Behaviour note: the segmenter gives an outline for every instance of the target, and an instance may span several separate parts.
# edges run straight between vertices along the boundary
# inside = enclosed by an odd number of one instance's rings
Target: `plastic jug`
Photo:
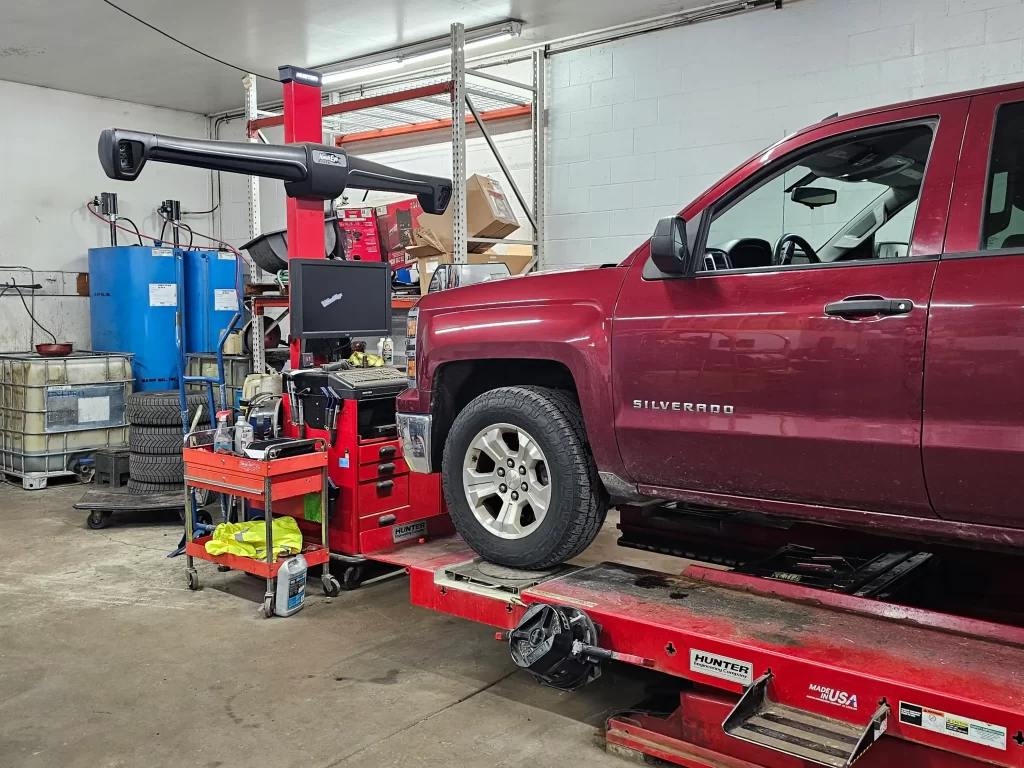
[[[304,595],[307,573],[307,562],[302,554],[297,554],[283,562],[278,572],[274,608],[275,616],[289,616],[301,610],[304,605]]]
[[[254,428],[245,418],[242,414],[239,414],[234,429],[234,438],[233,443],[234,449],[234,453],[239,456],[246,456],[246,450],[252,443],[254,439]]]

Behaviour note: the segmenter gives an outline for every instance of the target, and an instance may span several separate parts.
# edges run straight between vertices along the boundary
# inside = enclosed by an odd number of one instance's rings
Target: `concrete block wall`
[[[77,295],[77,274],[86,271],[88,248],[109,245],[109,228],[86,212],[85,202],[103,191],[118,193],[120,213],[133,219],[144,233],[157,235],[161,226],[154,210],[164,198],[180,199],[185,208],[199,211],[210,209],[210,173],[200,170],[151,163],[135,183],[108,180],[100,167],[95,146],[101,130],[112,126],[198,137],[208,135],[205,116],[8,82],[0,81],[0,168],[0,170],[0,283],[41,284],[43,289],[26,298],[39,322],[62,340],[86,349],[91,343],[87,297]],[[10,291],[0,298],[0,351],[24,351],[50,338],[32,324],[16,292]],[[192,220],[196,229],[208,229],[212,221],[208,216]],[[127,234],[120,242],[130,242]]]
[[[658,218],[676,213],[726,172],[777,139],[835,112],[846,113],[874,106],[1024,79],[1024,0],[788,0],[782,10],[765,10],[639,36],[553,56],[548,61],[547,230],[546,266],[620,262],[650,235]]]

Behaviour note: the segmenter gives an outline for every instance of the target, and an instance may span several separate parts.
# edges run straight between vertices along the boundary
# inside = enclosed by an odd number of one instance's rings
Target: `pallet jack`
[[[789,543],[792,532],[760,528],[745,538],[704,511],[686,519],[679,509],[620,507],[624,545],[706,559],[735,569],[690,564],[681,574],[666,574],[608,562],[588,567],[565,565],[544,572],[518,571],[483,562],[452,530],[443,508],[432,511],[408,541],[401,540],[419,512],[412,503],[400,519],[379,509],[366,516],[365,549],[359,556],[407,570],[412,604],[493,626],[509,647],[513,662],[547,685],[573,691],[596,677],[609,660],[659,671],[677,682],[670,701],[610,718],[605,737],[609,750],[646,762],[650,758],[690,768],[802,768],[824,766],[963,768],[985,765],[1024,768],[1024,630],[993,611],[980,618],[943,612],[942,602],[919,606],[898,601],[905,584],[934,581],[933,559],[911,549],[864,558],[847,553],[849,533],[818,529],[811,545]],[[113,178],[135,179],[146,158],[283,179],[288,193],[289,256],[322,253],[323,199],[339,194],[346,184],[417,193],[425,211],[444,210],[451,189],[442,180],[403,174],[312,143],[282,148],[185,140],[108,130],[99,144],[105,171]],[[320,140],[319,74],[284,67],[286,142]],[[369,436],[362,446],[357,426],[349,425],[351,448],[370,474],[380,473],[387,441]],[[1004,582],[1007,614],[1017,613],[1024,570],[993,573],[990,583]],[[754,541],[786,540],[769,558],[756,559]],[[292,340],[292,368],[302,364],[301,340]],[[969,569],[959,578],[955,568],[939,585],[976,577]],[[381,480],[353,472],[354,489]],[[679,532],[680,518],[696,526]],[[706,535],[717,524],[719,536]]]

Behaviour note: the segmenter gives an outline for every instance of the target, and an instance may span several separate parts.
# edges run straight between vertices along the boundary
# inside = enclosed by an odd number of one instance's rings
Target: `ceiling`
[[[708,4],[708,0],[421,0],[177,0],[113,0],[126,11],[198,49],[244,69],[275,77],[278,64],[312,66],[362,55],[448,33],[451,22],[460,21],[470,28],[512,18],[524,20],[523,40],[510,42],[509,47],[554,39]],[[52,0],[37,3],[7,2],[0,5],[0,79],[206,114],[242,107],[241,72],[205,58],[170,40],[100,0]],[[279,86],[261,79],[257,87],[261,102],[279,99]]]

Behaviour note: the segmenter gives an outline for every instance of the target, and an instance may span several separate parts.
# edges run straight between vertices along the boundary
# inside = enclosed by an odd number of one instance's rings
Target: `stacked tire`
[[[129,396],[126,402],[126,417],[131,426],[129,442],[130,454],[130,478],[128,484],[128,492],[142,494],[180,490],[184,488],[183,439],[179,393],[175,391],[138,392]],[[203,411],[198,428],[209,429],[210,419],[206,409],[207,398],[203,393],[187,395],[188,416],[190,425],[200,407]]]

